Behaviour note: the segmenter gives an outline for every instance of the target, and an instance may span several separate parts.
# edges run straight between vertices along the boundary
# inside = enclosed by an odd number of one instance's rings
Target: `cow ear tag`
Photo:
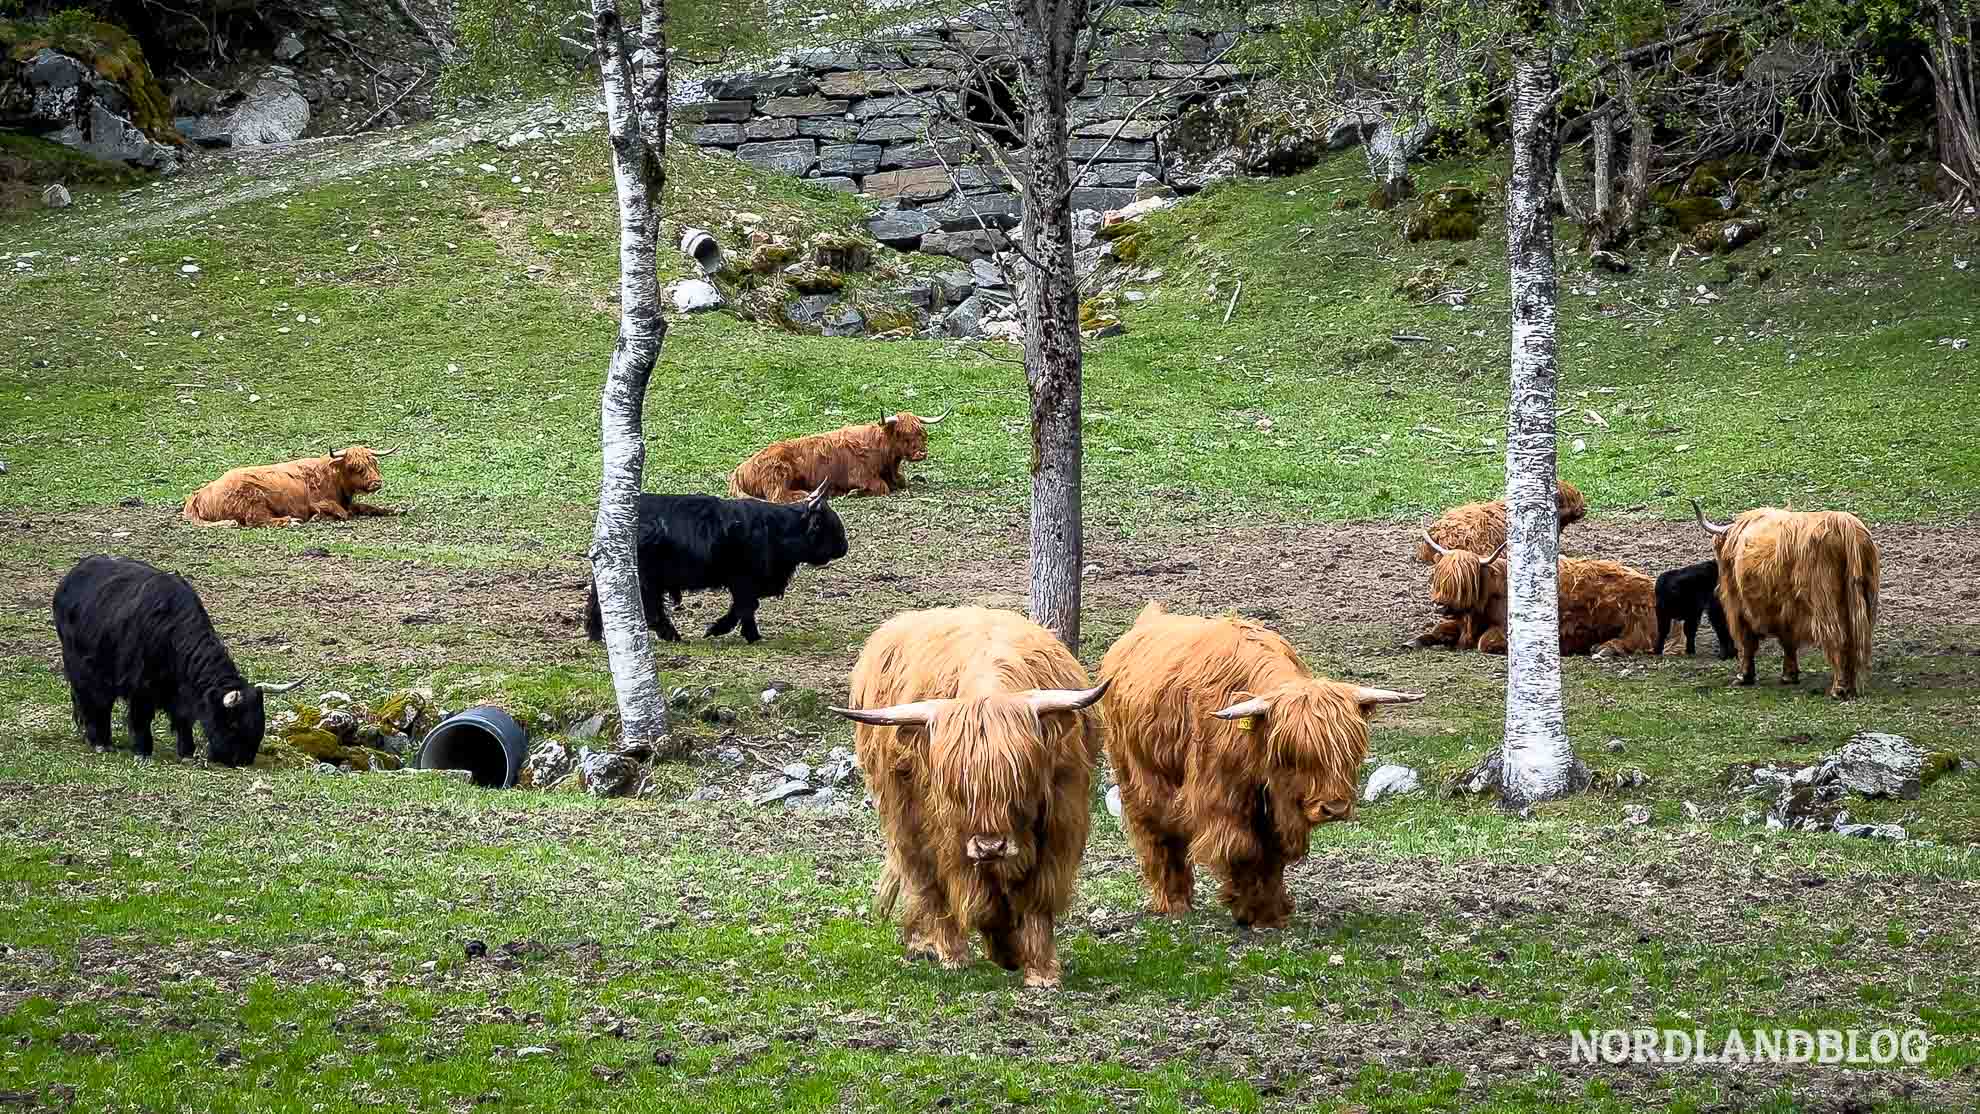
[[[1251,731],[1255,729],[1256,722],[1258,717],[1254,715],[1247,715],[1238,718],[1233,721],[1238,728],[1244,731]]]

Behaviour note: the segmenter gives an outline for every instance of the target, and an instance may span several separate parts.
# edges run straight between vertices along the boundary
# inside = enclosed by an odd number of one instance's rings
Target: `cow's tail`
[[[1851,535],[1846,540],[1841,603],[1844,643],[1852,650],[1857,669],[1865,675],[1870,670],[1874,626],[1879,608],[1880,560],[1875,544],[1865,533]]]
[[[902,886],[901,877],[890,860],[883,868],[875,887],[873,902],[873,910],[876,917],[883,919],[891,917],[900,895]]]
[[[587,636],[591,641],[598,642],[603,641],[603,631],[602,614],[595,581],[588,588],[584,621]]]

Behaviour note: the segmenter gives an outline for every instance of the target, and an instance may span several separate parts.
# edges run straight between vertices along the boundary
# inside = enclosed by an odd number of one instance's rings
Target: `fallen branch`
[[[363,131],[388,114],[416,90],[422,86],[430,75],[423,74],[412,83],[392,102],[384,107],[346,134],[353,135]]]
[[[432,29],[418,18],[412,11],[406,0],[391,0],[395,7],[433,46],[439,57],[444,61],[452,56],[451,47],[442,41]]]
[[[1432,338],[1415,334],[1395,333],[1390,338],[1392,342],[1405,343],[1432,343]]]
[[[1242,279],[1238,281],[1223,317],[1223,324],[1228,324],[1231,319],[1235,306],[1242,291]]]

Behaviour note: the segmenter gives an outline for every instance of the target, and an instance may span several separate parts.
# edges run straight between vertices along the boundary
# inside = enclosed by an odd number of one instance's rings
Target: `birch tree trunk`
[[[1558,76],[1547,49],[1529,47],[1516,62],[1512,85],[1513,166],[1507,201],[1508,250],[1513,307],[1506,465],[1508,521],[1508,675],[1505,728],[1501,759],[1501,801],[1514,810],[1570,792],[1586,779],[1567,736],[1562,693],[1558,597],[1558,525],[1556,513],[1556,337],[1558,286],[1550,192],[1557,165],[1559,143],[1552,105]]]
[[[666,752],[666,708],[643,609],[637,566],[638,507],[645,456],[642,415],[648,384],[666,334],[656,274],[660,198],[663,187],[667,67],[663,0],[646,0],[642,7],[639,55],[629,56],[627,37],[615,0],[593,0],[593,14],[620,215],[621,321],[601,401],[602,472],[591,559],[624,743],[642,743]]]
[[[1032,620],[1053,631],[1075,653],[1079,646],[1083,552],[1081,494],[1082,472],[1082,362],[1073,243],[1070,169],[1068,164],[1069,102],[1084,84],[1085,59],[1079,45],[1090,14],[1088,0],[1010,0],[1025,91],[1025,128],[1027,148],[1022,246],[1028,270],[1022,301],[1033,444],[1030,557],[1030,611]]]

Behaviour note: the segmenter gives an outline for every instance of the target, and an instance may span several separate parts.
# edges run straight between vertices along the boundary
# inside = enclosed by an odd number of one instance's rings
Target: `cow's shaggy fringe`
[[[1023,693],[1036,689],[1082,689],[1090,684],[1082,667],[1051,633],[1013,612],[964,607],[908,612],[891,619],[869,637],[852,673],[851,695],[854,708],[871,709],[931,700],[950,701],[929,727],[856,725],[855,748],[887,837],[886,861],[875,894],[875,909],[886,916],[904,896],[903,935],[910,952],[931,952],[949,966],[968,958],[967,933],[981,931],[990,959],[1009,969],[1024,969],[1028,985],[1056,985],[1060,972],[1051,925],[1071,905],[1077,868],[1089,835],[1091,776],[1100,751],[1100,718],[1094,709],[1036,715]],[[1009,856],[979,862],[967,858],[964,847],[974,836],[1008,839]]]
[[[1431,572],[1430,585],[1432,602],[1445,616],[1415,640],[1417,645],[1451,645],[1460,650],[1474,649],[1489,631],[1501,631],[1506,621],[1506,580],[1503,562],[1491,562],[1472,551],[1460,548],[1451,550],[1436,560]]]
[[[855,492],[881,496],[908,484],[901,465],[927,458],[927,433],[923,418],[904,411],[888,419],[774,443],[743,461],[729,476],[729,495],[756,498],[779,503],[800,502],[821,484],[829,484],[828,497]]]
[[[234,468],[190,494],[182,505],[183,518],[204,525],[283,526],[321,516],[342,520],[361,515],[392,515],[394,510],[357,503],[354,496],[376,492],[382,485],[378,462],[379,454],[364,446],[351,446],[340,452],[264,466]]]
[[[1870,670],[1873,632],[1879,606],[1880,554],[1865,524],[1851,513],[1831,511],[1803,512],[1761,507],[1741,514],[1714,540],[1720,572],[1718,594],[1742,662],[1735,683],[1751,685],[1755,679],[1755,656],[1762,638],[1778,639],[1784,652],[1782,682],[1790,685],[1799,681],[1798,648],[1809,641],[1820,645],[1833,673],[1829,695],[1842,700],[1858,694]]]
[[[1221,897],[1239,924],[1282,926],[1293,909],[1282,878],[1285,866],[1306,856],[1311,830],[1322,822],[1351,816],[1357,772],[1368,751],[1368,728],[1360,687],[1314,678],[1287,639],[1247,619],[1170,615],[1152,601],[1102,659],[1101,678],[1111,684],[1101,703],[1107,722],[1107,751],[1121,789],[1122,814],[1157,912],[1181,914],[1192,904],[1191,860],[1224,879]],[[1215,719],[1211,714],[1249,698],[1264,698],[1267,714],[1236,720]]]
[[[1489,554],[1506,542],[1506,506],[1502,499],[1488,502],[1467,504],[1446,510],[1427,530],[1432,538],[1447,549],[1460,549],[1479,554]],[[1557,490],[1557,519],[1562,529],[1582,520],[1586,513],[1585,498],[1571,483],[1561,480]],[[1419,563],[1435,564],[1439,556],[1429,542],[1418,540],[1414,556]]]

